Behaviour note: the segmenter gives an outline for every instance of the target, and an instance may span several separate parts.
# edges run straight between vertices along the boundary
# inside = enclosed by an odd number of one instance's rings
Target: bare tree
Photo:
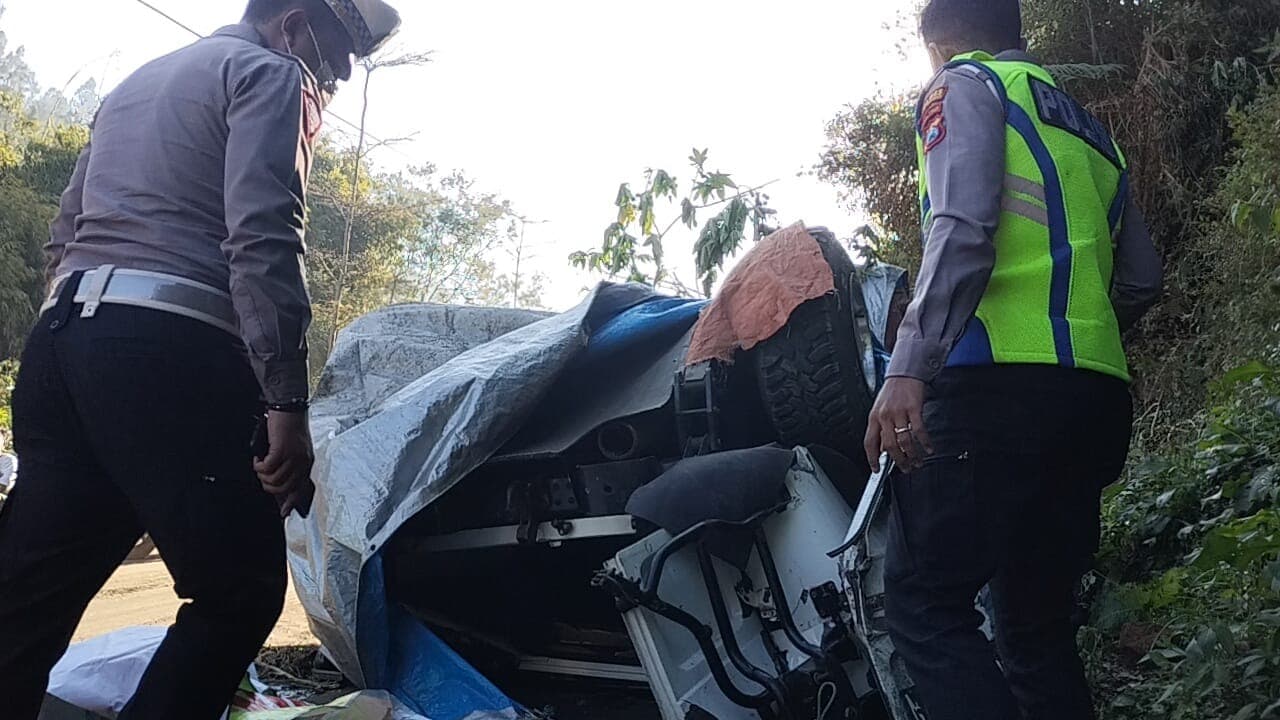
[[[515,262],[512,280],[512,308],[518,308],[520,304],[520,299],[522,263],[526,254],[525,234],[528,225],[532,224],[536,225],[549,224],[549,220],[532,220],[524,216],[514,216],[515,220],[519,222],[521,227],[518,239],[510,252]]]
[[[351,249],[355,220],[360,204],[360,177],[363,160],[367,154],[380,147],[396,141],[383,141],[366,149],[367,133],[367,121],[370,101],[369,92],[374,71],[407,67],[420,67],[430,62],[431,53],[426,52],[391,54],[385,53],[361,62],[364,72],[361,113],[357,129],[357,139],[352,171],[351,190],[347,206],[344,211],[345,218],[342,251],[338,273],[338,279],[333,310],[333,320],[330,331],[330,347],[334,345],[340,327],[343,298],[349,273]]]

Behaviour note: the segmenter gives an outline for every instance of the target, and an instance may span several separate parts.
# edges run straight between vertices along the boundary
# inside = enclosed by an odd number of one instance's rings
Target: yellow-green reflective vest
[[[1002,194],[1002,211],[994,239],[997,262],[976,313],[948,358],[948,366],[1007,364],[1048,364],[1087,369],[1130,380],[1115,312],[1110,301],[1114,247],[1128,195],[1127,162],[1104,125],[1061,89],[1047,70],[1033,63],[998,60],[985,52],[958,55],[948,67],[961,67],[986,80],[1006,108],[1006,176]],[[925,238],[932,220],[925,168],[924,141],[917,132],[920,186]]]

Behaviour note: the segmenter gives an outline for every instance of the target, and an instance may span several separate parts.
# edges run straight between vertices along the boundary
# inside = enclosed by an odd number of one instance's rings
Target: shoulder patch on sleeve
[[[949,88],[945,85],[941,85],[928,93],[922,105],[920,117],[920,132],[926,154],[934,149],[945,139],[947,132],[945,114],[945,101]]]
[[[920,105],[920,116],[919,120],[921,131],[925,128],[935,116],[939,116],[943,114],[944,102],[948,92],[948,88],[945,84],[929,92]]]
[[[921,130],[925,153],[927,154],[941,144],[946,137],[947,131],[945,117],[940,104],[938,111],[925,117]]]
[[[948,88],[945,84],[931,91],[926,97],[923,105],[926,111],[926,115],[929,108],[936,106],[940,107],[948,92]]]
[[[303,131],[308,145],[313,145],[320,132],[323,122],[323,115],[319,99],[310,91],[303,89]]]

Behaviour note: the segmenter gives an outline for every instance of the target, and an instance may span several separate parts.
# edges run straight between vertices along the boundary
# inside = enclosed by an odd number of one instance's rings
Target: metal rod
[[[857,698],[839,663],[832,658],[830,654],[820,647],[808,642],[796,624],[787,600],[785,588],[782,582],[762,527],[756,527],[755,532],[755,543],[767,581],[773,594],[775,609],[784,632],[790,642],[816,662],[828,676],[829,680],[836,685],[839,694],[851,702]]]
[[[716,623],[720,631],[721,641],[731,662],[740,673],[766,688],[775,699],[783,718],[791,718],[791,714],[786,702],[785,689],[780,680],[751,663],[742,651],[731,624],[711,554],[704,544],[700,543],[697,547],[699,563]]]
[[[782,582],[762,528],[757,528],[755,532],[755,544],[760,557],[767,581],[771,589],[778,618],[784,632],[790,642],[805,654],[816,660],[821,660],[825,654],[822,649],[807,640],[797,626],[790,612],[790,608]]]
[[[771,622],[762,617],[762,639],[778,674],[781,675],[789,671],[789,666],[787,662],[785,654],[778,645],[773,634],[774,629]]]
[[[642,572],[640,590],[645,597],[655,597],[667,562],[672,555],[698,539],[705,532],[711,529],[725,528],[730,529],[746,529],[758,524],[765,518],[786,508],[788,502],[784,501],[741,521],[709,520],[698,524],[682,532],[653,554]]]
[[[716,647],[712,630],[691,614],[658,598],[639,596],[633,583],[611,575],[603,575],[600,580],[611,587],[613,593],[630,603],[647,609],[685,628],[694,637],[708,665],[709,670],[718,686],[729,700],[742,707],[754,709],[764,709],[775,700],[768,690],[752,695],[740,690],[729,675]]]

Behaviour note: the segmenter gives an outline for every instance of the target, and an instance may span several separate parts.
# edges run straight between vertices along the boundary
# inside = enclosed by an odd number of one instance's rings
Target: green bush
[[[34,320],[45,290],[43,246],[48,241],[49,223],[57,212],[59,196],[74,168],[76,160],[89,135],[85,128],[37,122],[21,96],[0,89],[0,359],[16,357]]]
[[[1280,330],[1280,185],[1280,89],[1270,87],[1252,104],[1229,113],[1235,146],[1218,174],[1222,179],[1214,194],[1201,203],[1201,217],[1168,269],[1170,286],[1175,288],[1147,326],[1165,330],[1159,336],[1149,334],[1132,358],[1140,376],[1147,411],[1139,425],[1143,448],[1158,448],[1185,437],[1195,424],[1186,422],[1204,402],[1204,390],[1214,378],[1253,357],[1280,363],[1276,348]]]
[[[914,274],[922,259],[922,246],[914,98],[903,95],[894,97],[875,97],[845,108],[826,125],[825,132],[828,142],[816,170],[819,178],[837,187],[843,204],[856,215],[865,213],[871,222],[859,232],[860,245],[875,259],[909,269]]]
[[[1215,406],[1206,413],[1199,443],[1166,456],[1148,459],[1134,466],[1126,483],[1109,491],[1104,510],[1104,541],[1099,570],[1102,586],[1091,625],[1084,631],[1085,645],[1103,706],[1103,718],[1230,718],[1234,720],[1280,718],[1280,368],[1257,361],[1227,374],[1214,390]]]
[[[1171,271],[1177,292],[1154,324],[1165,328],[1175,318],[1183,333],[1149,345],[1135,360],[1144,378],[1148,409],[1139,425],[1138,447],[1147,450],[1132,463],[1125,482],[1109,490],[1103,505],[1103,536],[1092,621],[1082,634],[1104,720],[1136,718],[1280,720],[1280,321],[1280,146],[1275,140],[1280,124],[1280,92],[1272,86],[1246,107],[1229,113],[1234,143],[1215,193],[1201,203],[1202,214]]]
[[[0,361],[0,429],[4,430],[7,436],[11,434],[11,396],[18,369],[18,363],[15,359],[14,360]]]

